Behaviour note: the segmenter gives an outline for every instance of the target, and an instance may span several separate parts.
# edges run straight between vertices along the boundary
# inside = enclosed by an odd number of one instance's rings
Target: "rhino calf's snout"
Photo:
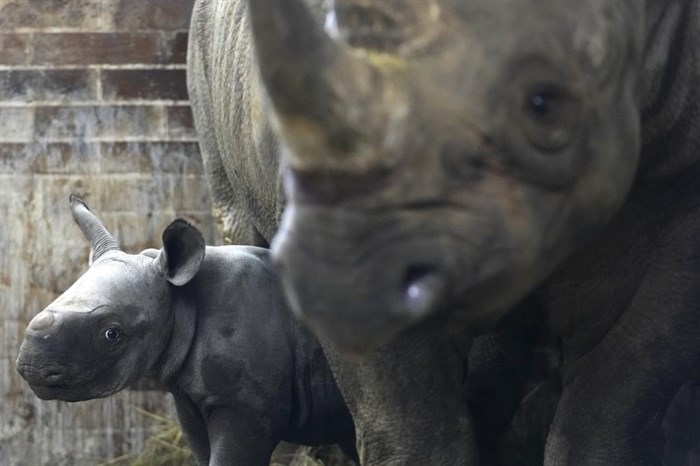
[[[35,366],[25,361],[21,354],[17,361],[17,370],[21,376],[31,384],[37,384],[49,386],[52,385],[59,385],[63,383],[67,380],[67,374],[62,368],[54,365],[41,368]]]

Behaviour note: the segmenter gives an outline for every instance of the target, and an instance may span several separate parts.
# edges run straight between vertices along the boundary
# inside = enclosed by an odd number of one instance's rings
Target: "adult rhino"
[[[243,0],[197,0],[193,11],[188,56],[188,88],[205,168],[211,190],[213,206],[226,242],[237,244],[269,245],[278,228],[285,200],[282,188],[280,161],[283,147],[273,125],[273,114],[264,93],[250,33],[247,3]],[[402,397],[407,403],[385,403],[385,399],[401,401],[393,395],[394,383],[388,385],[390,393],[383,393],[385,385],[369,380],[363,389],[368,396],[362,401],[353,381],[347,381],[342,389],[351,402],[349,406],[357,422],[356,428],[360,433],[360,452],[365,463],[375,464],[386,454],[393,457],[398,453],[394,450],[378,451],[373,440],[376,426],[403,424],[402,429],[392,429],[395,439],[385,444],[399,443],[413,450],[432,451],[426,445],[440,446],[449,438],[460,444],[471,445],[471,439],[464,441],[462,433],[471,436],[471,422],[452,413],[466,413],[463,368],[469,346],[458,341],[459,353],[449,339],[439,343],[448,354],[444,357],[434,350],[432,340],[428,338],[421,345],[432,345],[429,350],[414,347],[395,356],[388,355],[383,363],[409,373],[401,376],[401,381],[407,379],[417,387],[411,394],[417,401]],[[520,349],[530,347],[533,333],[508,330],[478,339],[479,351],[473,351],[469,385],[466,390],[473,393],[484,420],[484,446],[491,446],[499,441],[518,402],[527,374],[529,355]],[[459,385],[446,397],[425,396],[417,386],[431,382],[433,372],[419,369],[443,364],[443,360],[460,369],[450,373],[450,385]],[[320,25],[327,19],[321,0],[306,0],[306,5]],[[341,373],[346,364],[343,357],[330,346],[325,346],[326,353],[337,374]],[[394,409],[390,420],[373,421],[374,403],[382,405],[382,410]],[[450,462],[454,456],[448,448],[442,458],[436,457],[431,464]],[[378,389],[375,397],[369,393],[374,388]],[[332,13],[327,23],[334,24]],[[494,448],[481,448],[489,453]]]
[[[468,343],[469,335],[455,336],[463,328],[490,328],[511,318],[518,302],[532,292],[541,310],[538,322],[564,342],[563,391],[549,434],[544,464],[658,464],[662,413],[700,358],[700,227],[699,76],[700,2],[690,0],[604,1],[442,1],[398,2],[338,1],[335,10],[337,41],[318,27],[300,0],[249,1],[260,71],[285,145],[285,183],[289,204],[273,248],[292,305],[329,341],[346,349],[363,350],[391,341],[360,362],[336,360],[334,369],[358,425],[367,427],[358,440],[371,464],[456,464],[470,461],[468,416],[456,395],[459,359],[444,340]],[[429,439],[421,442],[416,432],[428,432]]]

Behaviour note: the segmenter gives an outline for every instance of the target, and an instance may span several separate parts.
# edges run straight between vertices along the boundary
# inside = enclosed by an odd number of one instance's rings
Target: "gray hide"
[[[333,41],[316,26],[299,0],[249,1],[260,72],[285,144],[285,185],[289,203],[272,249],[292,305],[327,339],[347,350],[369,353],[360,365],[349,359],[332,363],[360,432],[358,442],[373,447],[365,455],[369,463],[453,464],[471,462],[469,416],[456,394],[460,367],[445,341],[462,330],[491,328],[513,317],[513,306],[533,291],[541,311],[537,323],[563,341],[562,394],[548,436],[544,464],[660,464],[663,418],[667,407],[700,358],[700,247],[698,118],[700,2],[693,0],[466,1],[376,2],[349,0],[336,2],[337,32],[346,42]],[[376,419],[396,414],[386,401],[402,398],[412,409],[405,422],[390,429],[378,429]],[[415,438],[427,430],[442,433],[430,448],[417,448],[406,440],[406,430]],[[404,387],[409,379],[417,396],[407,400]],[[431,368],[431,373],[416,381],[416,367]],[[405,368],[388,367],[400,356]],[[366,390],[372,390],[377,403],[367,402]],[[376,375],[394,370],[390,381]],[[456,340],[468,344],[468,332]]]
[[[215,213],[226,241],[230,243],[266,245],[277,230],[284,202],[281,187],[279,161],[281,147],[273,130],[272,115],[263,93],[250,38],[246,3],[241,1],[215,0],[197,0],[193,13],[188,55],[188,87],[205,167],[212,195]],[[486,424],[480,439],[487,453],[494,451],[518,403],[528,372],[528,350],[533,340],[533,329],[504,330],[480,339],[478,349],[470,358],[477,362],[467,390],[476,395],[478,421]],[[316,22],[326,22],[333,28],[333,15],[326,18],[320,0],[307,0]],[[381,421],[388,425],[399,422],[409,423],[401,417],[412,416],[416,419],[426,416],[406,412],[406,407],[396,407],[396,420]],[[414,427],[430,433],[424,435],[424,443],[441,442],[442,432],[426,427]],[[426,406],[438,416],[454,407],[446,402],[439,406]],[[466,358],[466,344],[464,350],[452,359],[465,363]],[[424,450],[421,443],[406,437],[406,441]],[[421,367],[433,363],[422,361],[414,363]],[[460,388],[459,401],[461,407],[464,389]],[[463,378],[458,374],[455,379],[461,386]],[[415,367],[407,360],[404,367]],[[384,394],[369,399],[381,400]]]
[[[279,145],[273,133],[268,111],[262,92],[248,28],[245,3],[238,1],[198,0],[194,8],[188,54],[188,87],[206,173],[209,183],[215,217],[227,243],[265,245],[270,242],[279,224],[283,203],[278,160]],[[307,0],[307,4],[319,20],[323,17],[323,0]]]
[[[366,355],[360,360],[331,353],[332,366],[357,424],[361,456],[368,464],[467,464],[475,461],[470,417],[462,396],[463,356],[475,332],[508,322],[522,297],[532,293],[540,312],[532,322],[559,338],[564,347],[563,390],[549,434],[544,464],[659,464],[663,413],[700,358],[698,219],[698,42],[700,7],[696,0],[461,1],[339,0],[327,28],[338,41],[329,39],[299,0],[251,0],[249,19],[242,2],[199,2],[193,23],[196,33],[190,52],[197,125],[206,141],[221,140],[227,149],[213,175],[234,172],[241,179],[210,180],[236,193],[226,196],[268,242],[278,223],[268,213],[279,212],[278,157],[282,154],[288,207],[272,249],[294,309],[333,344]],[[250,53],[249,20],[253,27],[260,70],[285,150],[275,139]],[[270,200],[262,215],[250,198]],[[239,164],[252,162],[263,168],[259,173]],[[244,107],[222,102],[239,97]],[[219,50],[216,41],[234,38]],[[267,184],[264,194],[250,190]]]
[[[91,244],[92,265],[68,290],[30,321],[16,366],[39,398],[78,401],[108,396],[147,375],[164,384],[174,397],[180,422],[190,447],[201,465],[269,465],[271,452],[281,440],[310,445],[342,443],[352,450],[354,441],[352,421],[334,381],[320,345],[310,332],[298,323],[287,308],[267,250],[250,246],[205,247],[200,231],[183,220],[176,220],[163,232],[163,248],[134,255],[120,251],[112,237],[82,201],[71,196],[72,214]]]

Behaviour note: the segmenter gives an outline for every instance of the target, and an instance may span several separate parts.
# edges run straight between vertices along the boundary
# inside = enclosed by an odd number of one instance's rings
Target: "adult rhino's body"
[[[323,34],[297,0],[249,2],[260,68],[285,144],[287,210],[273,248],[288,294],[295,307],[328,341],[358,351],[391,341],[361,363],[336,365],[335,372],[345,391],[367,404],[353,413],[356,424],[370,426],[360,441],[370,445],[369,461],[378,464],[454,464],[470,461],[468,416],[455,393],[460,359],[443,343],[464,328],[488,328],[510,318],[517,303],[533,291],[541,312],[539,323],[563,341],[563,392],[548,437],[545,464],[658,464],[662,413],[700,359],[700,189],[700,116],[700,1],[507,1],[337,2],[339,28],[351,44],[378,43],[359,53]],[[434,368],[430,376],[414,382],[413,392],[441,393],[433,405],[405,393],[411,373],[391,366],[399,351],[407,365]],[[416,449],[401,443],[402,432],[441,432],[434,448]],[[398,408],[366,399],[393,399],[415,404],[413,415],[386,429]]]
[[[278,228],[284,203],[280,169],[281,147],[277,134],[273,131],[272,113],[265,99],[253,50],[245,1],[212,0],[198,0],[194,6],[188,54],[188,88],[203,158],[211,192],[214,210],[226,243],[268,245]],[[479,405],[485,407],[488,437],[484,441],[490,444],[497,441],[517,403],[528,369],[528,355],[514,361],[503,359],[503,355],[517,353],[522,346],[529,347],[533,333],[528,332],[522,337],[507,331],[480,340],[484,355],[475,359],[488,363],[476,366],[474,381],[467,390],[487,393],[493,400],[488,402],[477,396]],[[454,409],[451,402],[407,403],[392,423],[401,422],[400,417],[427,418],[417,412],[418,404],[437,417]],[[418,442],[407,436],[403,440],[417,448],[437,442],[443,432],[428,428],[413,428],[424,438]],[[466,348],[461,354],[448,356],[461,367],[454,379],[459,388],[456,395],[460,409],[464,411],[464,391],[461,368],[466,357]],[[322,0],[306,0],[306,4],[320,23],[324,20]],[[415,367],[432,366],[429,361],[411,362],[407,360],[403,367],[412,372]],[[344,365],[341,356],[334,354],[333,348],[325,347],[332,364],[337,358],[338,370]],[[493,390],[494,380],[507,380],[505,392]],[[430,358],[441,356],[417,348],[411,352],[420,358],[423,353]],[[431,375],[428,370],[411,375],[411,380]],[[359,425],[359,431],[373,435],[371,426]],[[392,394],[378,394],[376,402],[381,403],[383,398]],[[361,402],[350,405],[357,414]],[[494,416],[491,408],[494,404],[501,414]],[[423,397],[418,389],[414,396]],[[372,448],[368,449],[370,464]],[[395,365],[392,358],[385,362]],[[352,392],[353,388],[348,386],[345,391]],[[490,435],[495,430],[499,435]]]
[[[355,421],[362,458],[369,464],[460,464],[474,460],[471,422],[461,391],[464,355],[474,328],[488,328],[510,318],[519,300],[537,289],[541,325],[562,339],[564,350],[564,391],[549,435],[546,464],[657,464],[661,415],[700,357],[700,289],[699,206],[698,53],[700,6],[694,0],[602,1],[338,1],[329,26],[357,49],[328,39],[299,0],[250,1],[249,19],[243,3],[201,1],[195,12],[190,88],[216,203],[230,202],[229,210],[245,227],[237,238],[272,240],[282,199],[278,183],[280,149],[260,87],[262,76],[285,147],[285,182],[289,205],[273,248],[292,304],[329,342],[361,352],[383,344],[360,362],[334,355],[332,364]],[[260,75],[251,56],[250,24],[255,35]]]
[[[278,228],[284,200],[279,173],[279,144],[271,124],[271,114],[264,100],[256,61],[252,49],[252,39],[249,32],[245,1],[198,0],[194,8],[188,57],[188,87],[206,172],[211,190],[213,209],[226,242],[236,244],[268,244]],[[322,0],[308,0],[307,4],[321,17]]]

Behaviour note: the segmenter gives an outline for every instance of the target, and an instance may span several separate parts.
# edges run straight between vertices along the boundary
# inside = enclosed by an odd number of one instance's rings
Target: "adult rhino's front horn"
[[[346,45],[329,37],[301,0],[250,0],[248,4],[260,72],[264,85],[277,117],[278,128],[285,143],[291,151],[288,155],[292,168],[300,171],[337,170],[367,171],[389,163],[372,149],[378,141],[391,141],[392,130],[405,114],[405,106],[396,104],[401,100],[400,87],[387,76],[401,64],[395,61],[380,64],[382,59],[372,61],[360,56]]]
[[[110,251],[120,250],[116,241],[100,221],[89,209],[83,200],[74,195],[70,195],[69,199],[72,216],[86,238],[90,245],[90,264],[98,260],[101,256]]]

